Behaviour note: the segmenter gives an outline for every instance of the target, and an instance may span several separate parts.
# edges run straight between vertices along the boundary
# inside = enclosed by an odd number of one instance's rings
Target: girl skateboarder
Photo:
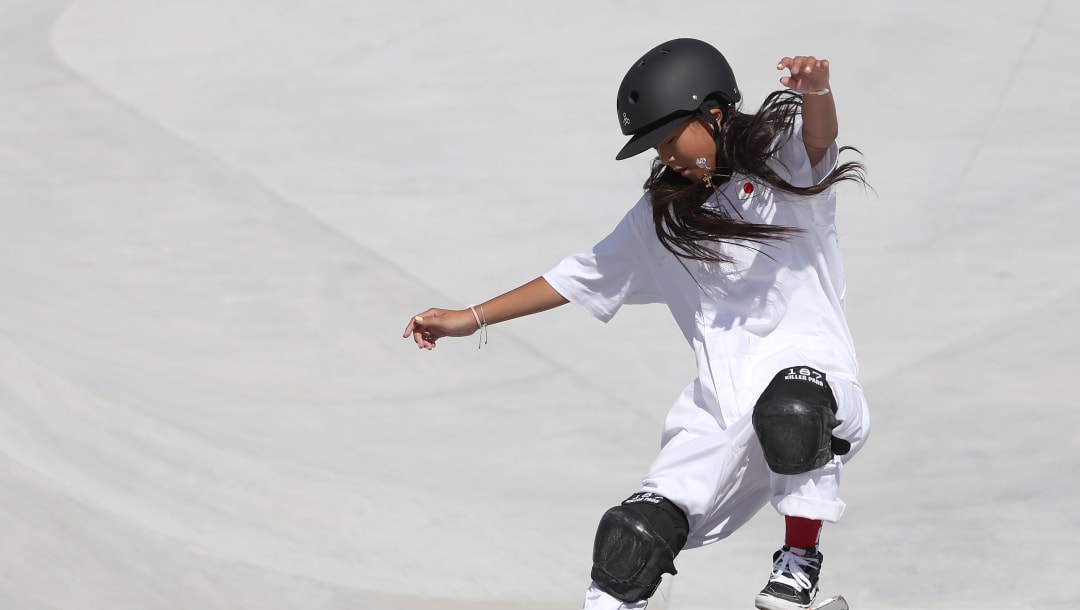
[[[676,39],[657,46],[635,62],[623,78],[617,97],[617,117],[623,134],[631,137],[615,158],[624,159],[654,148],[657,154],[642,197],[608,236],[585,252],[568,257],[544,275],[502,295],[463,310],[429,309],[411,318],[403,334],[423,349],[433,349],[440,338],[468,336],[491,325],[572,302],[602,321],[610,320],[623,304],[666,303],[696,357],[699,376],[677,397],[665,421],[661,449],[637,492],[602,516],[595,538],[591,579],[585,609],[643,608],[680,551],[725,539],[769,502],[786,521],[785,541],[773,557],[771,575],[754,602],[763,610],[807,609],[815,599],[823,555],[818,549],[821,523],[839,521],[845,506],[838,496],[841,467],[862,447],[870,428],[867,405],[857,378],[857,362],[844,311],[845,282],[835,228],[835,184],[844,181],[864,182],[861,163],[838,163],[837,122],[828,62],[808,56],[784,57],[776,67],[788,73],[779,80],[788,89],[772,93],[755,114],[740,112],[741,95],[729,63],[717,49],[700,40]]]

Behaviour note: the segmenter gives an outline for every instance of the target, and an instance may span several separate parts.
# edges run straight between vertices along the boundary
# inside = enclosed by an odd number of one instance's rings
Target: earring
[[[703,157],[696,159],[696,165],[704,171],[704,175],[703,180],[705,185],[709,188],[713,188],[711,170],[712,168],[708,167],[707,159]]]

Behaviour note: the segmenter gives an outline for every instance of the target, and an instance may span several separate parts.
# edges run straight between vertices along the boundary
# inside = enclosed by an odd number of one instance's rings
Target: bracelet
[[[470,305],[469,307],[477,323],[478,328],[481,332],[478,342],[478,349],[480,349],[483,344],[487,344],[487,329],[486,316],[482,305]],[[476,307],[480,307],[480,312],[478,316]]]
[[[810,95],[821,96],[831,93],[831,88],[824,88],[820,90],[807,92],[800,92],[792,88],[790,88],[787,90],[800,96]]]

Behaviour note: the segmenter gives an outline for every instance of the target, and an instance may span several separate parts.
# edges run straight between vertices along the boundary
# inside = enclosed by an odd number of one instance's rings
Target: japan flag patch
[[[740,201],[745,201],[751,198],[754,192],[755,188],[752,182],[746,181],[739,187],[738,192],[738,197]]]

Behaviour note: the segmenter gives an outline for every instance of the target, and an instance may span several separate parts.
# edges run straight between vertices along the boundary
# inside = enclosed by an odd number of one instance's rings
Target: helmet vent
[[[628,102],[631,104],[636,104],[639,98],[638,91],[634,90],[635,91],[631,91],[628,97]]]

